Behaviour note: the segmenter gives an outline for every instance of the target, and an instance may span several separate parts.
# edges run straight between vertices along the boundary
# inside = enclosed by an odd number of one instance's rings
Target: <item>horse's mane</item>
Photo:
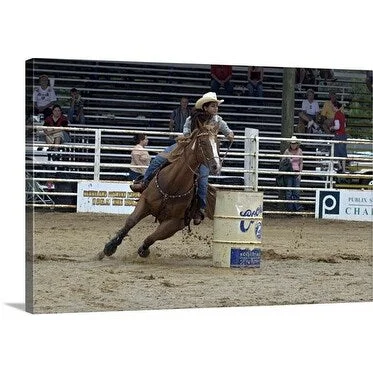
[[[179,136],[176,140],[177,144],[176,148],[169,153],[165,153],[161,154],[170,162],[173,162],[178,159],[182,156],[184,152],[186,147],[193,141],[194,141],[197,135],[203,127],[204,128],[211,121],[212,115],[203,110],[193,108],[191,116],[191,134],[187,136]]]
[[[177,143],[177,146],[169,153],[163,153],[162,156],[163,156],[171,163],[178,159],[183,155],[186,148],[189,144],[195,140],[200,130],[200,128],[196,128],[190,135],[186,136],[180,136],[176,139]]]

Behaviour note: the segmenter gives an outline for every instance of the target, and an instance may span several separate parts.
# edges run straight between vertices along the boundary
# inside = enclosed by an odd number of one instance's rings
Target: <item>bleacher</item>
[[[187,96],[191,105],[204,93],[210,90],[210,65],[153,63],[107,61],[34,59],[26,62],[26,107],[32,106],[32,97],[33,87],[38,84],[38,75],[45,74],[54,79],[54,87],[63,111],[67,112],[71,88],[75,87],[80,91],[85,103],[86,128],[95,128],[168,131],[169,117],[172,110],[177,107],[182,96]],[[243,94],[243,89],[247,83],[247,66],[233,66],[234,96],[227,96],[222,93],[218,96],[226,101],[219,109],[220,113],[237,135],[243,135],[245,127],[258,129],[260,136],[273,137],[281,137],[282,83],[284,69],[277,67],[264,67],[264,90],[263,105],[256,105],[255,101]],[[307,89],[312,87],[321,106],[328,97],[328,90],[335,89],[339,100],[346,105],[349,128],[355,125],[355,134],[361,128],[372,132],[371,123],[371,113],[365,118],[349,117],[349,105],[353,105],[355,85],[364,88],[365,82],[365,71],[334,70],[337,81],[326,84],[320,80],[313,85],[304,85],[302,91],[295,90],[294,129],[298,123],[298,114]],[[119,137],[114,135],[106,141],[120,145],[128,145],[130,136]],[[151,144],[160,148],[169,144],[167,136],[161,137],[153,136]],[[278,144],[267,141],[259,145],[267,151],[279,154]],[[359,106],[371,102],[371,94],[360,95]],[[262,168],[277,168],[278,160],[258,164]],[[315,155],[317,144],[302,149],[306,154]],[[238,167],[243,165],[233,157],[229,157],[226,164]],[[333,138],[329,135],[307,135],[303,133],[301,137],[322,138]],[[263,178],[262,183],[273,183],[273,179]],[[309,161],[310,169],[315,166]]]

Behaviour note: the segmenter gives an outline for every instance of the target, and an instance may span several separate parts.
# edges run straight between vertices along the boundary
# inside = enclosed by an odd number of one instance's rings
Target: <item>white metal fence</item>
[[[296,173],[282,172],[278,171],[279,160],[285,156],[280,153],[281,142],[288,142],[290,138],[262,137],[255,129],[246,129],[245,134],[236,137],[232,147],[221,137],[220,155],[224,158],[223,167],[219,176],[210,176],[209,183],[220,188],[262,191],[264,195],[264,208],[267,213],[285,213],[284,208],[287,201],[282,194],[288,189],[298,189],[300,193],[299,203],[305,208],[302,214],[314,214],[315,190],[322,188],[371,188],[373,178],[372,173],[373,166],[372,161],[373,142],[368,140],[347,140],[349,153],[346,159],[349,172],[344,174],[335,173],[335,163],[342,158],[334,157],[335,140],[299,137],[303,151],[304,168],[301,174],[301,186],[298,188],[276,187],[276,175],[291,175]],[[76,208],[76,186],[79,181],[99,181],[128,182],[128,171],[131,160],[130,154],[133,147],[132,138],[135,133],[146,133],[149,138],[148,152],[153,156],[163,149],[170,138],[174,138],[179,133],[164,132],[68,127],[72,141],[54,146],[46,145],[42,130],[44,127],[35,125],[31,136],[26,141],[26,205],[34,207],[61,208]]]

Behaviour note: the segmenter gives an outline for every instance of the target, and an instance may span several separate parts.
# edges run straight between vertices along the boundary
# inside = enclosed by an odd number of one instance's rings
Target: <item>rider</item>
[[[186,136],[190,135],[195,126],[197,120],[203,118],[211,124],[218,126],[219,130],[232,142],[234,138],[234,134],[222,117],[217,114],[218,110],[218,106],[225,100],[218,100],[215,92],[208,92],[196,101],[193,114],[187,118],[183,128],[183,134]],[[204,212],[206,205],[207,191],[209,171],[208,167],[201,163],[199,170],[198,191],[200,209],[194,217],[194,224],[197,225],[201,222],[204,216]],[[145,190],[156,171],[168,160],[159,153],[151,162],[142,180],[134,182],[130,187],[134,192],[142,192]],[[164,152],[169,153],[175,148],[177,143],[165,148]]]

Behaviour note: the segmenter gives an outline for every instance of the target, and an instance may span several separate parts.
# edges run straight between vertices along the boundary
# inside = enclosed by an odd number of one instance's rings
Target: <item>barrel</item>
[[[216,190],[216,202],[214,214],[213,239],[213,266],[218,267],[243,268],[259,268],[261,257],[262,222],[263,210],[263,193],[246,191]]]

